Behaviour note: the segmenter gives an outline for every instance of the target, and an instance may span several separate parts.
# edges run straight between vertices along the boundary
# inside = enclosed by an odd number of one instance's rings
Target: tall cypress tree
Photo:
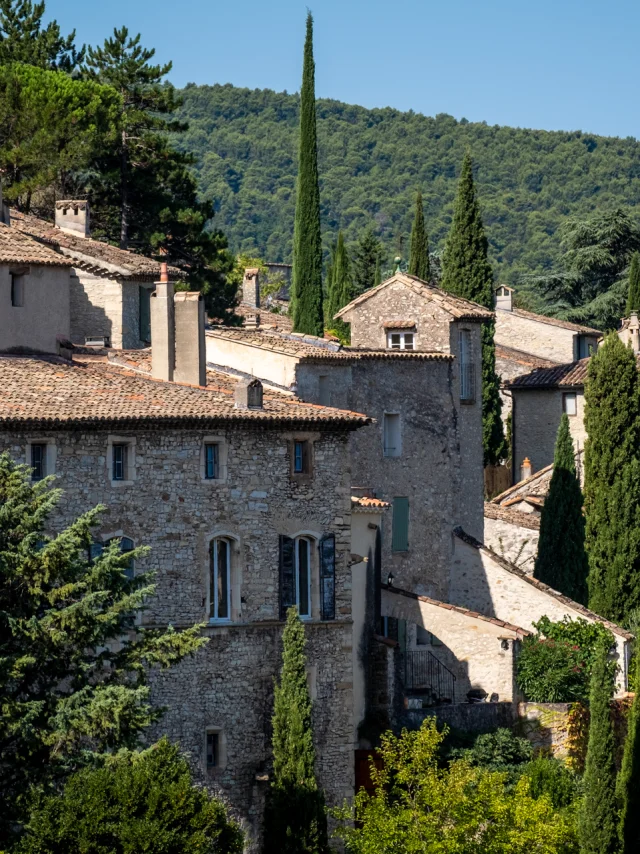
[[[267,796],[265,812],[263,854],[323,854],[328,851],[327,829],[323,795],[317,784],[314,771],[315,753],[313,743],[312,706],[307,683],[304,627],[298,616],[296,608],[292,607],[288,612],[283,637],[283,663],[279,682],[275,687],[272,746],[273,750],[273,777]]]
[[[339,231],[335,252],[332,259],[331,270],[331,277],[328,283],[327,306],[327,323],[329,328],[338,332],[341,337],[349,337],[349,325],[340,319],[334,319],[335,314],[350,302],[353,296],[353,286],[350,261],[346,248],[342,231]]]
[[[640,253],[635,252],[632,257],[630,268],[628,295],[626,309],[627,318],[631,313],[640,311]]]
[[[588,561],[585,549],[585,523],[582,510],[583,498],[576,472],[573,441],[571,437],[567,415],[563,414],[558,431],[555,449],[553,473],[547,498],[542,511],[538,552],[534,573],[535,577],[578,602],[586,604],[588,597],[587,581],[588,573]]]
[[[294,234],[292,283],[292,310],[294,331],[319,336],[323,336],[322,252],[321,241],[320,206],[317,153],[316,116],[313,47],[313,19],[310,11],[307,15],[302,85],[300,100],[300,131],[297,188]]]
[[[428,238],[425,226],[422,193],[419,191],[416,198],[416,204],[413,224],[411,233],[410,248],[408,271],[409,275],[415,276],[424,281],[429,281],[430,277],[430,267]]]
[[[640,606],[640,492],[639,425],[640,385],[634,352],[622,343],[615,333],[610,333],[590,361],[585,392],[585,426],[588,438],[585,444],[585,489],[586,547],[589,558],[589,606],[598,613],[617,622],[624,623],[629,612]]]
[[[489,309],[493,309],[493,274],[488,259],[488,246],[473,178],[472,156],[467,152],[464,159],[454,209],[452,225],[445,245],[441,286],[445,291],[476,302]],[[495,369],[494,323],[483,324],[482,337],[482,362],[483,444],[485,465],[497,463],[505,451],[504,433],[501,417],[500,381]]]
[[[581,804],[578,823],[578,833],[581,854],[618,854],[617,802],[616,793],[615,741],[610,709],[614,686],[612,673],[607,666],[608,651],[602,642],[596,653],[591,676],[589,737],[584,777],[584,797]]]
[[[633,703],[627,719],[627,733],[621,770],[618,779],[618,798],[620,805],[620,826],[619,830],[621,847],[620,854],[637,854],[640,850],[640,655],[636,651],[635,695]]]

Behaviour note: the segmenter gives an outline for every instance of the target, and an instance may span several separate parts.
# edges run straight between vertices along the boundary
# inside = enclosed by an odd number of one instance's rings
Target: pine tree
[[[321,238],[319,182],[318,177],[315,90],[315,68],[313,56],[313,19],[310,11],[307,15],[302,85],[300,99],[300,128],[299,153],[294,235],[292,283],[292,309],[294,331],[317,336],[323,336],[322,255]]]
[[[624,345],[615,333],[610,333],[590,361],[585,392],[585,428],[588,436],[585,446],[585,484],[586,548],[589,558],[589,607],[606,618],[625,624],[627,613],[640,606],[640,500],[639,417],[640,385],[634,352]]]
[[[318,788],[314,770],[315,752],[313,743],[312,706],[307,683],[304,627],[298,616],[296,608],[292,607],[288,612],[283,637],[283,662],[279,682],[275,687],[272,746],[273,750],[273,778],[267,795],[264,830],[263,854],[325,854],[328,850],[326,819],[323,794]]]
[[[620,804],[620,826],[619,830],[621,847],[620,854],[637,854],[640,850],[640,656],[636,648],[635,696],[627,720],[627,734],[625,742],[622,764],[617,784],[618,799]]]
[[[382,278],[380,256],[376,260],[376,261],[373,286],[376,287],[382,282]]]
[[[464,159],[454,209],[453,222],[445,245],[441,286],[445,291],[476,302],[488,309],[493,309],[493,274],[488,259],[488,246],[474,183],[471,155],[467,153]],[[482,362],[483,444],[485,465],[497,463],[505,452],[504,432],[501,417],[500,381],[495,369],[494,323],[483,324],[482,337]]]
[[[585,549],[585,523],[582,509],[583,498],[576,472],[573,441],[571,437],[568,417],[563,413],[556,440],[553,473],[548,494],[541,514],[540,535],[534,577],[578,602],[586,604],[588,597],[587,581],[588,573],[588,561]]]
[[[355,297],[376,284],[376,270],[379,270],[382,247],[380,241],[376,235],[374,230],[371,226],[360,237],[353,250],[353,292]]]
[[[29,0],[0,0],[0,66],[15,62],[36,66],[48,70],[59,70],[70,74],[83,60],[85,50],[84,46],[78,51],[75,46],[75,30],[65,37],[61,35],[60,27],[55,19],[43,27],[42,21],[45,11],[45,2],[34,3]]]
[[[416,205],[413,224],[411,233],[410,248],[408,271],[409,275],[415,276],[424,281],[429,281],[430,277],[430,266],[428,238],[425,227],[422,193],[418,191],[416,199]]]
[[[607,666],[608,650],[602,642],[597,651],[591,676],[590,699],[590,719],[588,745],[583,783],[584,795],[580,808],[578,827],[581,854],[618,854],[618,835],[614,730],[611,715],[611,702],[615,683],[611,671]]]
[[[635,252],[632,257],[630,266],[628,294],[626,309],[627,318],[631,313],[640,311],[640,253]]]
[[[327,305],[327,324],[329,328],[337,332],[341,338],[349,338],[349,325],[340,319],[335,320],[335,314],[350,302],[353,296],[353,288],[349,257],[346,248],[342,231],[340,230],[331,266],[331,277],[328,284]]]
[[[33,785],[46,790],[98,755],[136,746],[140,732],[161,716],[161,710],[152,707],[146,677],[148,668],[170,666],[203,645],[199,625],[181,632],[157,630],[141,633],[124,645],[114,644],[134,628],[136,614],[155,590],[148,574],[126,575],[131,559],[143,556],[145,548],[123,554],[116,542],[95,559],[90,556],[93,528],[98,524],[100,508],[89,511],[57,535],[50,535],[54,512],[62,491],[50,489],[49,479],[32,484],[28,467],[16,465],[6,453],[0,456],[0,709],[0,789],[4,806],[0,813],[0,839],[17,829],[24,816],[26,794]]]

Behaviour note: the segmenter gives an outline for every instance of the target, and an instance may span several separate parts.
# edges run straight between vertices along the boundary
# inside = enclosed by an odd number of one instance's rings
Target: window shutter
[[[294,540],[281,534],[280,538],[279,559],[280,565],[279,569],[280,575],[280,619],[285,621],[287,610],[292,606],[296,604],[295,587],[295,571],[294,548]]]
[[[409,547],[409,499],[405,497],[394,497],[393,502],[392,535],[392,551],[397,552],[407,551]]]
[[[331,534],[327,534],[322,537],[319,544],[320,558],[320,577],[321,599],[321,619],[326,620],[331,620],[335,619],[335,535]]]

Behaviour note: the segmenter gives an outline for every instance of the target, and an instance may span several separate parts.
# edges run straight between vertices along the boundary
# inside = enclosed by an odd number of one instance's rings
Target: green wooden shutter
[[[335,619],[335,537],[332,533],[323,536],[319,544],[320,560],[321,611],[321,619],[326,620],[331,620]]]
[[[151,289],[140,286],[139,289],[139,337],[141,341],[147,342],[151,340],[150,298],[151,296]]]
[[[409,546],[409,499],[405,497],[394,497],[393,502],[392,533],[392,552],[403,552],[408,550]]]
[[[294,556],[295,544],[293,539],[282,534],[279,539],[280,543],[279,551],[280,597],[280,619],[285,621],[288,608],[296,604],[295,586],[295,558]]]

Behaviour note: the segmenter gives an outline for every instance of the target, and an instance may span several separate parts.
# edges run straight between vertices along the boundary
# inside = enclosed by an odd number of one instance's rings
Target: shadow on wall
[[[87,291],[78,278],[71,276],[71,338],[74,344],[84,345],[87,338],[107,338],[112,342],[112,321],[108,316],[105,309],[91,302]]]

